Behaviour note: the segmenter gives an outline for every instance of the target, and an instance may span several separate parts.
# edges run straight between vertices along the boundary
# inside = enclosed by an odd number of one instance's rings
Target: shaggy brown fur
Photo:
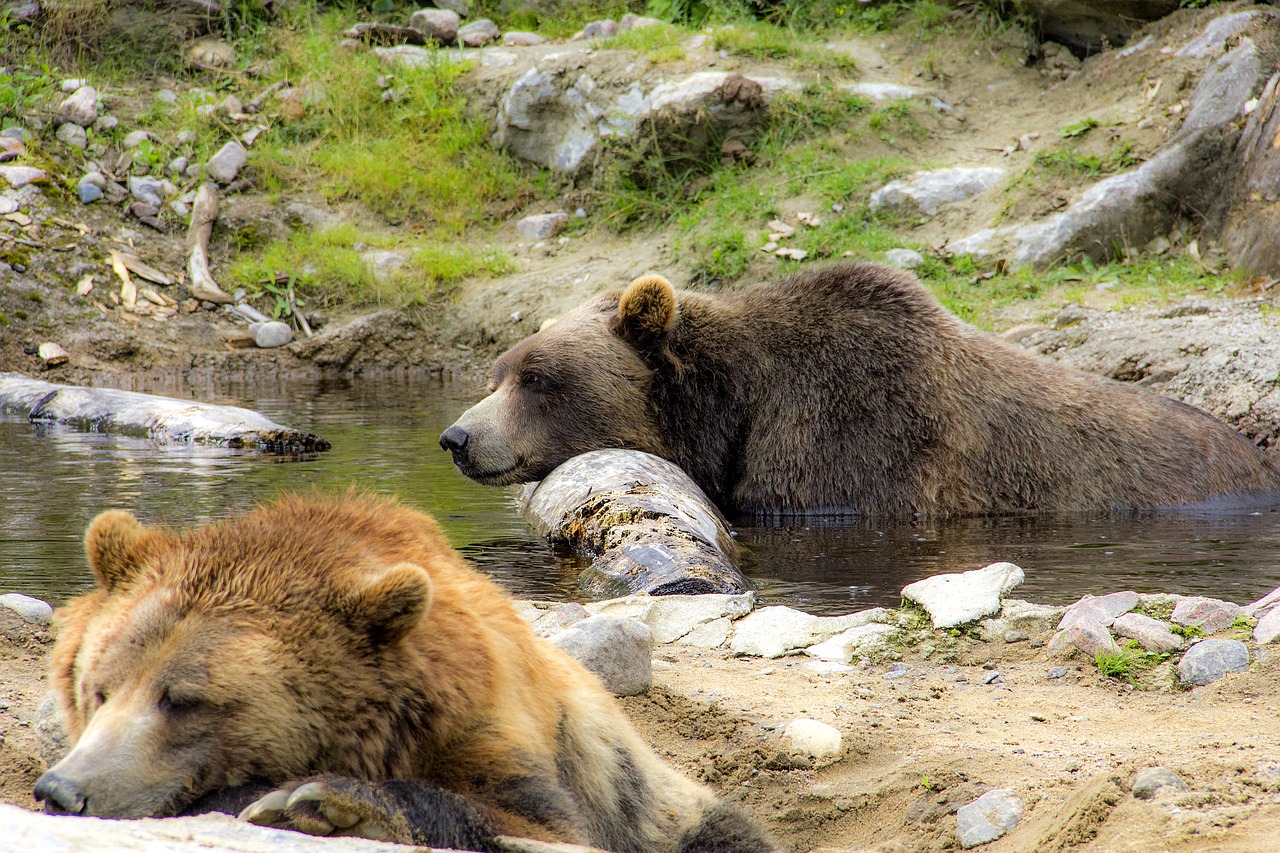
[[[287,497],[244,516],[179,533],[145,527],[126,512],[105,512],[88,528],[86,551],[101,588],[64,607],[50,676],[75,748],[38,782],[36,793],[50,811],[113,817],[161,816],[210,810],[240,811],[251,821],[321,834],[350,834],[439,847],[490,850],[498,833],[586,844],[618,851],[768,851],[770,843],[746,818],[664,764],[648,750],[596,679],[552,645],[534,636],[496,585],[464,564],[428,517],[393,503],[349,494],[346,498]]]
[[[440,438],[463,473],[483,483],[501,484],[538,480],[572,455],[607,446],[650,451],[678,463],[726,512],[755,514],[856,513],[871,516],[972,514],[1021,510],[1086,511],[1185,504],[1224,494],[1273,492],[1280,489],[1280,473],[1243,437],[1199,410],[1135,387],[1078,372],[1023,352],[958,321],[909,274],[862,263],[835,265],[744,290],[711,296],[680,292],[653,275],[637,280],[627,291],[602,294],[508,351],[495,363],[491,395],[468,411]]]

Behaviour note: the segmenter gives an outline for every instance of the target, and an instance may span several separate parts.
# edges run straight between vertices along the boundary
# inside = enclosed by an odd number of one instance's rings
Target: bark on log
[[[31,422],[61,423],[87,430],[137,436],[164,442],[209,444],[237,448],[250,448],[267,453],[290,453],[329,450],[330,443],[316,435],[276,424],[261,414],[240,407],[212,405],[192,401],[113,389],[62,385],[33,379],[14,373],[0,373],[0,411],[27,416]]]
[[[700,489],[678,466],[650,454],[624,450],[599,450],[573,457],[539,483],[526,487],[521,509],[541,533],[591,559],[591,565],[580,575],[580,584],[591,594],[602,597],[641,593],[653,595],[720,593],[739,594],[753,588],[739,568],[738,548],[730,536],[727,522]]]

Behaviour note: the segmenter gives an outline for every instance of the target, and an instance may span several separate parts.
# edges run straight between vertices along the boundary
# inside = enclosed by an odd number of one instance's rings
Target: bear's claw
[[[314,836],[339,835],[385,841],[394,839],[395,835],[386,822],[362,814],[344,804],[342,794],[322,781],[300,783],[296,788],[282,788],[271,792],[244,809],[239,815],[239,819],[257,825],[291,830]]]

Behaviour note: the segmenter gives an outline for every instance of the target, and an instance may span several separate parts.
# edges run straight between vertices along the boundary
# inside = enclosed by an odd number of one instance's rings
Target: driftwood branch
[[[233,298],[218,286],[211,275],[208,265],[208,246],[213,223],[217,216],[219,201],[216,189],[211,184],[203,184],[198,192],[193,207],[191,225],[187,236],[188,264],[188,273],[192,295],[197,299],[222,304],[233,303]]]

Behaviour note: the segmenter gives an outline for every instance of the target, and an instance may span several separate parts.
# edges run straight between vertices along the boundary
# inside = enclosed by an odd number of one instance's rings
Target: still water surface
[[[519,597],[578,600],[579,561],[554,550],[520,519],[510,491],[479,486],[458,475],[435,439],[480,392],[470,384],[364,380],[285,385],[137,389],[256,409],[283,424],[316,432],[332,442],[332,451],[295,461],[214,448],[162,445],[138,439],[29,424],[24,419],[0,415],[0,592],[21,592],[59,603],[93,585],[80,545],[83,528],[100,510],[129,508],[146,522],[185,526],[243,510],[283,489],[341,489],[350,484],[398,497],[438,517],[456,546]],[[999,559],[1019,563],[1029,578],[1017,596],[1045,603],[1067,603],[1085,594],[1127,589],[1213,595],[1245,604],[1280,585],[1280,511],[1269,508],[1191,513],[1152,513],[1089,519],[1000,518],[886,528],[850,526],[737,527],[738,541],[747,547],[746,568],[766,602],[788,604],[817,613],[840,613],[868,606],[897,603],[901,586],[929,575],[977,568]]]

